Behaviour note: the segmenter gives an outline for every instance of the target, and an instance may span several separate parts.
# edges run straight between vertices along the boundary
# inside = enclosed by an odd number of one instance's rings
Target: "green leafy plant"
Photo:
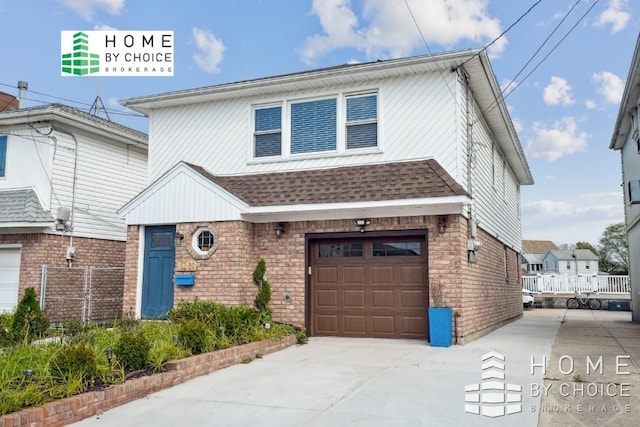
[[[308,341],[308,339],[305,328],[295,328],[295,333],[298,345],[299,344],[306,344]]]
[[[256,309],[260,311],[265,321],[270,321],[270,311],[268,306],[271,300],[271,290],[270,285],[265,276],[266,270],[266,264],[265,260],[261,258],[258,262],[253,274],[253,282],[258,288],[258,292],[254,300],[254,305]]]
[[[200,320],[185,320],[180,324],[178,332],[181,344],[193,354],[199,354],[213,349],[215,347],[213,333],[207,324]]]
[[[36,294],[34,288],[30,287],[25,290],[24,295],[19,304],[13,317],[12,331],[15,336],[25,337],[30,340],[42,335],[49,327],[49,323],[44,313],[40,308],[39,303],[36,298]]]
[[[114,350],[115,356],[126,370],[131,371],[143,369],[146,366],[151,346],[149,341],[144,334],[137,330],[135,331],[127,331],[122,334]]]
[[[123,313],[122,317],[118,319],[114,322],[114,326],[124,333],[124,332],[133,331],[137,330],[140,325],[141,321],[136,316],[134,312],[131,309],[130,311]]]
[[[168,312],[167,316],[168,320],[175,323],[179,323],[185,320],[198,320],[206,323],[212,326],[218,324],[218,318],[228,309],[224,305],[211,301],[205,301],[201,300],[197,297],[192,301],[180,301],[177,306]]]
[[[50,372],[52,376],[62,382],[67,379],[77,376],[81,379],[83,384],[89,384],[98,373],[96,358],[92,348],[85,344],[75,344],[62,346],[54,355],[50,364]]]

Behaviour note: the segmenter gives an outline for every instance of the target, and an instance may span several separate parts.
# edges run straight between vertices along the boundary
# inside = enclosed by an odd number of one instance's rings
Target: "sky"
[[[504,91],[507,103],[536,184],[522,187],[523,240],[551,240],[558,245],[586,241],[596,245],[606,226],[624,220],[619,153],[608,149],[640,25],[640,0],[199,0],[0,0],[0,90],[17,96],[17,81],[28,81],[27,107],[58,101],[88,111],[98,95],[103,102],[111,120],[147,132],[147,119],[121,106],[118,101],[132,97],[271,76],[329,66],[487,46],[493,70]],[[60,31],[101,30],[173,30],[175,39],[174,77],[64,77],[60,75]]]

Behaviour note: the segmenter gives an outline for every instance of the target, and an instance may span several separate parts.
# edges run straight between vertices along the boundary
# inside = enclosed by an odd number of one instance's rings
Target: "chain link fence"
[[[123,306],[124,276],[124,268],[120,267],[111,268],[93,267],[49,267],[45,265],[42,269],[40,303],[50,322],[55,323],[66,321],[80,321],[84,324],[106,321],[112,321],[122,316]]]

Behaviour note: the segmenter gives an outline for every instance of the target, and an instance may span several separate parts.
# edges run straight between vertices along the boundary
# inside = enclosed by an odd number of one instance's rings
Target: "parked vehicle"
[[[523,307],[526,308],[532,308],[534,303],[534,297],[532,292],[524,288],[522,289],[522,293]]]
[[[581,307],[585,307],[593,310],[597,310],[601,308],[601,303],[599,299],[591,297],[592,294],[596,294],[593,292],[587,292],[583,294],[576,292],[575,297],[567,299],[567,308],[573,309]]]

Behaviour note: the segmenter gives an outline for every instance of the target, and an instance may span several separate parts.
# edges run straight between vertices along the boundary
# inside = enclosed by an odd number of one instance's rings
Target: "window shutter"
[[[7,136],[6,135],[2,135],[1,137],[0,135],[0,177],[4,177],[5,176],[6,168],[7,140]]]
[[[346,107],[346,118],[347,122],[346,137],[346,149],[352,149],[370,147],[375,147],[378,145],[377,138],[377,95],[373,95],[359,96],[347,98]]]
[[[291,151],[293,154],[336,150],[336,99],[322,100],[292,104],[291,109]]]

